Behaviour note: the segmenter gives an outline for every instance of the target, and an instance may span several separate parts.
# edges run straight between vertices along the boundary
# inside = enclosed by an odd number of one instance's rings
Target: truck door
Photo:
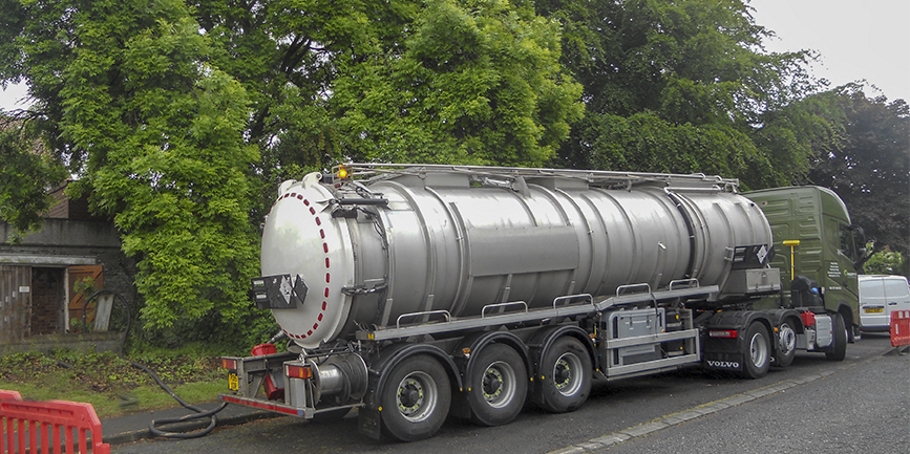
[[[885,286],[882,277],[862,277],[859,283],[860,289],[859,295],[860,315],[860,325],[863,330],[876,331],[886,330],[889,325],[888,315],[886,315],[887,309],[887,300],[885,294]]]

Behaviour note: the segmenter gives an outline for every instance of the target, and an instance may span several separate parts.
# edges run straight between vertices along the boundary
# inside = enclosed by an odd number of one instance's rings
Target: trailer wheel
[[[565,336],[558,339],[554,343],[544,355],[540,365],[542,396],[541,407],[551,412],[558,413],[574,411],[584,403],[589,395],[592,383],[592,367],[591,360],[585,347],[575,338]]]
[[[746,334],[745,341],[744,362],[743,369],[740,375],[746,378],[759,378],[764,376],[768,371],[770,364],[770,346],[768,333],[766,327],[761,323],[757,322],[753,322],[749,327]]]
[[[824,350],[825,351],[826,359],[832,361],[843,361],[846,355],[847,341],[847,333],[844,320],[840,313],[833,314],[834,320],[834,340],[832,345]]]
[[[492,344],[482,349],[475,359],[476,366],[471,377],[472,388],[468,392],[467,397],[472,413],[472,421],[478,424],[489,426],[503,425],[512,421],[521,411],[527,396],[528,378],[526,367],[520,355],[513,349],[503,344]]]
[[[451,391],[450,382],[445,370],[435,359],[426,355],[417,355],[396,365],[388,375],[380,395],[380,414],[384,429],[391,436],[402,441],[415,441],[429,437],[436,433],[446,419],[451,402]]]
[[[777,338],[778,342],[777,349],[774,355],[774,366],[783,368],[789,366],[794,360],[796,352],[797,334],[794,328],[792,320],[788,319],[781,323],[778,329]]]

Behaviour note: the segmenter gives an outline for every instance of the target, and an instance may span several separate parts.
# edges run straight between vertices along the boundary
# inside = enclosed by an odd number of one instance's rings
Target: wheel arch
[[[515,334],[508,331],[494,331],[477,334],[466,338],[460,343],[456,353],[457,354],[466,348],[470,348],[470,354],[464,366],[461,390],[470,390],[474,385],[471,380],[476,364],[475,359],[484,348],[492,344],[503,344],[509,346],[518,353],[525,365],[528,376],[523,378],[528,379],[533,376],[531,356],[527,345],[519,338]]]
[[[371,363],[370,368],[371,374],[377,377],[375,386],[371,386],[372,389],[379,390],[383,389],[389,372],[396,366],[405,360],[419,354],[426,354],[439,360],[442,366],[446,371],[454,388],[460,391],[463,387],[463,382],[457,366],[450,355],[435,345],[414,343],[399,343],[383,348],[386,354],[381,358]]]
[[[836,312],[840,313],[848,330],[849,330],[856,326],[858,321],[855,319],[854,312],[850,305],[844,301],[840,301],[837,306]]]
[[[773,321],[772,313],[777,311],[753,311],[725,311],[714,314],[709,320],[706,327],[710,329],[715,328],[721,328],[734,329],[741,331],[748,328],[750,324],[756,321],[763,324],[770,334],[775,333],[775,327],[779,322]],[[786,311],[792,313],[797,314],[797,311]],[[737,340],[741,341],[744,339],[740,336]],[[782,316],[779,320],[783,320]]]
[[[600,362],[597,356],[595,348],[588,333],[580,327],[573,325],[564,325],[562,326],[550,327],[542,329],[535,333],[529,341],[531,358],[533,362],[533,372],[529,368],[529,373],[534,378],[539,377],[539,366],[541,361],[558,338],[565,336],[569,336],[575,338],[580,341],[585,348],[591,361],[593,371],[600,371]]]

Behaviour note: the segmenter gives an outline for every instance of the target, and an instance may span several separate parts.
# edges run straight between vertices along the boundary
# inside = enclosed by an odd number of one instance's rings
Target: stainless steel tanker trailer
[[[714,176],[461,166],[347,164],[331,174],[308,174],[301,180],[283,182],[262,230],[261,277],[252,280],[251,299],[271,312],[289,341],[287,351],[278,353],[272,343],[255,346],[251,357],[223,357],[232,393],[221,395],[221,400],[307,418],[337,418],[357,407],[360,432],[378,439],[382,432],[398,440],[416,440],[434,435],[449,414],[490,426],[510,423],[528,401],[553,413],[577,410],[588,397],[593,380],[622,379],[695,365],[761,378],[772,364],[788,365],[796,349],[823,352],[832,360],[843,360],[848,336],[842,313],[826,306],[824,286],[811,276],[797,276],[770,265],[776,249],[771,227],[759,204],[737,193],[738,181]],[[822,218],[822,204],[814,211],[792,210],[793,216]],[[783,296],[782,271],[790,292]],[[819,240],[841,244],[841,236]]]

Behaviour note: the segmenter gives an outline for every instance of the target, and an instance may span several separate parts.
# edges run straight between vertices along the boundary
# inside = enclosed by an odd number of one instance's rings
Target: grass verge
[[[120,358],[111,353],[97,353],[79,354],[64,349],[46,354],[32,352],[9,355],[0,359],[0,389],[18,391],[25,399],[38,400],[64,400],[91,403],[101,419],[135,412],[180,406],[177,402],[156,384],[148,374],[132,366],[129,360]],[[189,403],[194,404],[216,401],[219,393],[226,391],[226,379],[217,357],[199,356],[191,352],[170,351],[142,354],[136,361],[146,366],[157,374],[176,394]]]

